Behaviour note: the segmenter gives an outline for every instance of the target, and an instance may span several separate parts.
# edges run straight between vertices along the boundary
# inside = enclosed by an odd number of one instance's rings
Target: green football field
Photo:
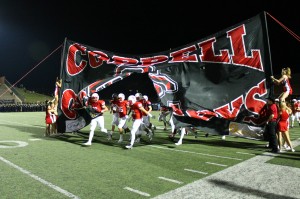
[[[179,134],[173,142],[168,137],[170,130],[164,132],[162,122],[152,119],[153,124],[158,127],[151,143],[145,135],[140,143],[135,145],[131,151],[123,147],[128,144],[129,133],[125,134],[125,140],[122,144],[117,143],[119,136],[117,132],[113,136],[113,141],[107,141],[107,135],[96,130],[92,146],[85,147],[81,144],[87,141],[89,132],[89,125],[76,134],[68,133],[44,138],[45,126],[44,120],[45,112],[23,112],[18,113],[0,113],[0,177],[1,183],[0,190],[1,198],[13,199],[46,198],[80,198],[84,199],[105,198],[151,198],[165,193],[240,163],[248,159],[266,152],[265,141],[252,140],[227,136],[226,140],[222,140],[220,135],[210,135],[205,138],[205,132],[198,131],[199,136],[196,138],[191,134],[184,136],[183,145],[177,146],[173,144],[178,140]],[[270,163],[300,168],[300,147],[296,147],[294,153],[290,152],[282,153],[272,159]],[[291,140],[300,139],[300,126],[290,129]],[[111,115],[106,112],[105,117],[106,128],[111,130]],[[154,112],[153,115],[158,116],[158,112]]]

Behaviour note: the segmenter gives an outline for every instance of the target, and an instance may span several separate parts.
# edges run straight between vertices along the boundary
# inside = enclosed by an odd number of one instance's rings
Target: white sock
[[[94,131],[90,131],[88,142],[89,143],[91,143],[94,135]]]

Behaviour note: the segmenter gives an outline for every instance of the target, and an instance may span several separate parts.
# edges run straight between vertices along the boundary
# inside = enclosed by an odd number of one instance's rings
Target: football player
[[[139,101],[137,101],[135,96],[131,95],[128,99],[131,110],[133,121],[131,132],[131,135],[130,144],[125,147],[128,149],[132,149],[135,142],[136,135],[139,131],[140,126],[142,122],[142,113],[144,113],[152,117],[152,115],[144,109],[142,103]]]
[[[107,111],[108,111],[108,109],[105,104],[105,101],[99,99],[99,95],[97,93],[93,93],[87,102],[87,110],[90,114],[91,118],[89,138],[87,142],[82,145],[89,146],[92,144],[92,140],[94,135],[94,131],[97,125],[100,127],[100,131],[106,133],[107,135],[107,129],[105,129],[104,122],[104,118],[103,113]]]
[[[114,133],[115,127],[116,126],[120,125],[119,124],[119,113],[117,111],[118,95],[117,93],[113,93],[112,95],[112,99],[110,101],[110,112],[112,115],[112,121],[111,126],[112,124],[110,135],[113,135],[111,134]],[[111,136],[110,137],[109,135],[108,139],[111,140]]]

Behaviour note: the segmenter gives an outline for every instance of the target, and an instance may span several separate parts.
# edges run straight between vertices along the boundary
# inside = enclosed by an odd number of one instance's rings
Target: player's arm
[[[101,109],[102,107],[101,113],[103,113],[109,110],[106,105],[102,105]]]
[[[153,116],[148,112],[148,111],[143,108],[145,107],[140,107],[139,110],[140,110],[146,114],[147,115],[151,117]]]

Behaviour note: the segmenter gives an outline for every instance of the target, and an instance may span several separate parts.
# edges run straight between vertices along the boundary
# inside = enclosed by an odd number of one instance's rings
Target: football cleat
[[[183,144],[181,143],[183,142],[178,142],[174,144],[178,146]]]

